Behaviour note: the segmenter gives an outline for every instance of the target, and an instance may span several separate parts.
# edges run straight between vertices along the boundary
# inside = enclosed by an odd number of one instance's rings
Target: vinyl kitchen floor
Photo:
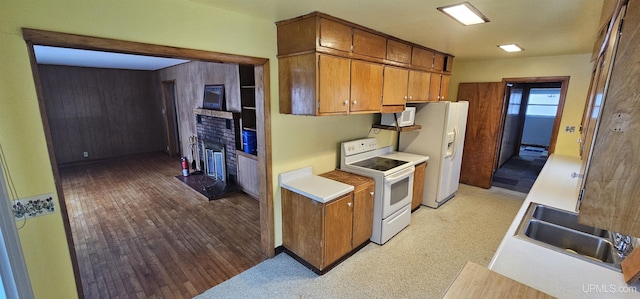
[[[488,190],[461,184],[457,195],[437,210],[423,206],[412,214],[411,224],[382,246],[370,243],[361,250],[322,276],[316,274],[284,253],[261,263],[196,297],[198,299],[221,298],[439,298],[468,260],[484,266],[488,264],[527,194],[494,187]]]

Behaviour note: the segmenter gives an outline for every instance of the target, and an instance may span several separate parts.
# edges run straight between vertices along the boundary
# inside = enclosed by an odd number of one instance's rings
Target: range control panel
[[[368,138],[364,139],[361,139],[345,142],[342,143],[342,149],[345,156],[349,156],[365,152],[376,150],[378,149],[377,140],[376,138]]]

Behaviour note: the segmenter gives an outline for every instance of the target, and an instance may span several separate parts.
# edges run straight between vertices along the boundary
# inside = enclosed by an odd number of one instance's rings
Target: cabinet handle
[[[574,172],[571,174],[571,178],[583,178],[584,176],[584,174],[581,174]]]
[[[348,202],[347,204],[349,208],[350,207],[352,206],[352,202]]]
[[[372,196],[374,196],[374,192],[370,192],[370,196],[374,197]]]
[[[412,100],[412,96],[409,96],[409,100]]]
[[[357,101],[355,99],[353,102],[353,105],[356,105],[357,103]]]
[[[348,105],[349,101],[347,100],[343,102],[343,105],[346,105],[344,106]]]
[[[408,98],[408,96],[404,96],[404,100],[407,100]]]

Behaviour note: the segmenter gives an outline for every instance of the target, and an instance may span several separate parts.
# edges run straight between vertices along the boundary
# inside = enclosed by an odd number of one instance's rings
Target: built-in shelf
[[[201,115],[215,117],[227,119],[238,119],[241,117],[241,113],[228,111],[224,111],[205,109],[197,108],[193,110],[196,115]]]
[[[372,125],[372,128],[380,129],[389,130],[400,132],[405,132],[409,131],[420,130],[421,129],[421,125],[416,125],[400,127],[393,126],[389,126],[377,124],[373,124],[375,125]]]
[[[243,127],[243,130],[251,131],[255,131],[253,132],[258,131],[254,128],[246,127]]]
[[[247,106],[243,106],[242,109],[249,110],[254,110],[257,108],[255,107]]]
[[[256,87],[254,86],[241,86],[241,88],[246,89],[251,89]]]

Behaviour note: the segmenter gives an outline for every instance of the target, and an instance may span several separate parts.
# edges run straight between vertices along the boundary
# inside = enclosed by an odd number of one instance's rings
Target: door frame
[[[262,90],[256,90],[256,94],[262,96],[262,105],[257,105],[257,137],[260,202],[260,225],[262,254],[269,258],[275,256],[274,239],[274,220],[271,142],[270,72],[269,59],[208,51],[159,45],[80,35],[26,28],[22,28],[23,37],[26,42],[42,121],[57,194],[59,201],[67,242],[75,278],[76,287],[79,297],[84,297],[75,246],[73,241],[70,223],[53,146],[51,132],[46,112],[46,107],[43,95],[35,52],[32,46],[39,45],[113,52],[202,61],[209,62],[254,65],[257,72],[256,78],[262,78]]]
[[[512,78],[503,78],[502,80],[505,86],[505,93],[508,83],[540,83],[561,82],[561,87],[560,94],[558,103],[558,107],[554,121],[550,143],[548,151],[550,154],[554,153],[563,112],[570,78],[569,76],[550,76],[546,77],[534,77]],[[502,122],[500,128],[500,140],[496,154],[499,155],[502,137],[504,130],[504,124],[508,105],[509,97],[505,94],[503,106]],[[495,169],[497,169],[497,164]]]
[[[175,90],[176,80],[166,80],[161,82],[161,90],[163,102],[167,141],[167,149],[170,157],[176,157],[180,154],[179,149],[180,149],[179,134],[179,124],[177,121],[177,116],[176,95]],[[169,85],[173,85],[173,91],[172,89],[173,96],[169,97],[167,90]]]

